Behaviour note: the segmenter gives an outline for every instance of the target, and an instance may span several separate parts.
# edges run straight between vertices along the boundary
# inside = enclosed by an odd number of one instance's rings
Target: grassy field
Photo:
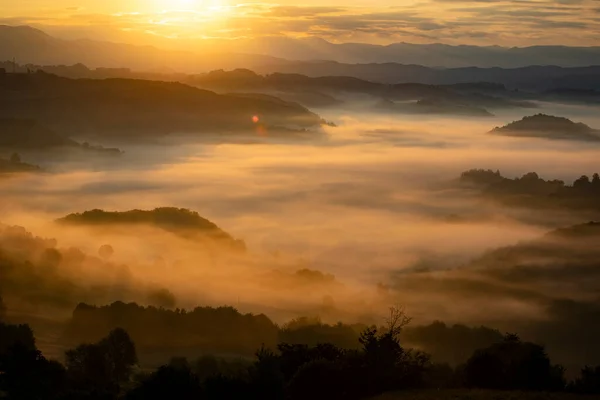
[[[458,389],[454,390],[430,390],[408,391],[389,393],[384,394],[371,400],[571,400],[594,399],[600,399],[600,396],[584,396],[564,393],[531,392],[509,391],[497,391],[477,390]]]

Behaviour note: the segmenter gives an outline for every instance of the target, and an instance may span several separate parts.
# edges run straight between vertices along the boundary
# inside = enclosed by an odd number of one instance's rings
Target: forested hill
[[[217,94],[213,92],[196,88],[179,83],[126,79],[70,79],[40,72],[29,74],[0,74],[0,118],[22,118],[35,119],[40,123],[69,134],[80,133],[94,133],[100,135],[121,135],[125,133],[143,135],[162,135],[171,133],[244,132],[255,135],[257,120],[264,127],[306,128],[319,126],[322,120],[315,114],[295,103]]]

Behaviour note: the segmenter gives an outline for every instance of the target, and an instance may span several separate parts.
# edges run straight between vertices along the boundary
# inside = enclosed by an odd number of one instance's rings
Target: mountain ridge
[[[208,53],[161,49],[155,47],[86,39],[72,40],[61,39],[26,25],[18,26],[0,25],[0,59],[17,59],[22,63],[45,64],[65,64],[81,62],[94,67],[126,67],[146,70],[169,67],[184,72],[197,72],[220,68],[253,67],[261,65],[279,65],[294,60],[301,61],[328,60],[352,64],[365,62],[415,64],[430,67],[456,68],[469,66],[510,68],[531,65],[556,65],[566,67],[600,65],[600,47],[540,46],[516,47],[433,44],[394,43],[386,45],[363,43],[332,43],[322,38],[293,38],[285,36],[276,36],[248,39],[194,42],[198,45],[205,44],[216,51]],[[168,59],[169,66],[163,62]]]

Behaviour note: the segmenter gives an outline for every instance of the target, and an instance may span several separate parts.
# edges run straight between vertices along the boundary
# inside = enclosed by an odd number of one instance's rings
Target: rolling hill
[[[295,128],[318,127],[322,121],[318,116],[298,104],[269,99],[253,99],[236,96],[220,95],[213,92],[192,87],[179,83],[125,79],[69,79],[40,72],[31,74],[0,74],[0,118],[34,119],[51,129],[55,129],[68,135],[85,134],[122,136],[135,134],[139,138],[170,134],[227,133],[238,132],[256,135],[256,124],[252,116],[258,116],[263,126],[274,132],[276,127]]]
[[[499,135],[521,137],[534,137],[550,139],[569,140],[600,141],[600,131],[592,128],[582,123],[576,123],[567,118],[559,117],[543,114],[535,114],[537,115],[527,116],[518,121],[512,122],[504,126],[495,128],[489,133]]]

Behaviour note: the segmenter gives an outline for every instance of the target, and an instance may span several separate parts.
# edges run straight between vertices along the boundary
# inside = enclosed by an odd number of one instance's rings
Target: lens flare
[[[260,119],[259,118],[257,115],[254,115],[252,118],[253,123],[258,123]]]

